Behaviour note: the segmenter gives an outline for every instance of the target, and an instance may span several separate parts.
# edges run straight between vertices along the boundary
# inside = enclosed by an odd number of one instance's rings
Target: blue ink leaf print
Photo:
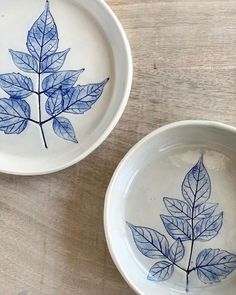
[[[53,116],[58,114],[63,111],[64,102],[62,92],[60,88],[59,90],[57,90],[50,96],[48,98],[45,105],[46,111],[49,115]]]
[[[76,143],[78,143],[73,126],[72,125],[68,119],[62,117],[58,117],[53,119],[53,128],[56,135],[57,135],[65,140],[70,141]]]
[[[155,281],[159,282],[168,280],[173,274],[174,270],[174,266],[171,262],[165,261],[160,261],[156,263],[155,263],[150,270],[147,278],[151,281]]]
[[[43,90],[46,95],[49,96],[53,94],[56,90],[61,89],[64,95],[65,94],[69,91],[69,90],[76,82],[81,73],[85,70],[83,69],[82,69],[78,71],[72,70],[74,71],[63,71],[57,72],[48,76],[43,80],[42,85]]]
[[[59,41],[57,25],[53,16],[49,8],[49,0],[46,0],[44,10],[34,23],[29,26],[26,45],[28,52],[15,51],[9,48],[9,52],[15,65],[21,71],[32,74],[32,79],[20,73],[14,73],[0,74],[0,88],[7,93],[9,97],[1,99],[0,132],[7,134],[19,134],[25,130],[29,124],[34,124],[40,131],[45,148],[48,149],[47,139],[45,135],[44,128],[45,124],[52,123],[54,133],[59,137],[72,143],[78,143],[74,128],[68,118],[62,117],[64,113],[81,115],[90,110],[101,96],[109,79],[107,79],[100,83],[89,84],[85,85],[76,84],[79,77],[85,69],[75,70],[64,70],[63,67],[69,52],[71,48],[61,51],[59,48]],[[32,111],[30,105],[35,103],[35,99],[37,99],[37,109],[36,119],[30,117],[36,113]],[[29,104],[23,100],[29,97]]]
[[[221,228],[223,223],[223,212],[220,213],[220,214],[206,218],[202,219],[196,223],[196,224],[194,227],[194,236],[195,240],[206,241],[208,241],[212,239],[217,235]]]
[[[206,218],[212,216],[219,204],[215,203],[204,203],[200,205],[195,207],[194,209],[194,213],[193,215],[195,219],[199,219]]]
[[[14,64],[21,70],[25,72],[32,73],[38,73],[39,69],[38,68],[38,64],[36,59],[32,56],[26,53],[12,50],[10,49],[9,51],[11,54]]]
[[[150,228],[138,226],[135,226],[129,223],[127,223],[129,227],[131,230],[135,243],[139,251],[145,256],[150,258],[155,259],[166,257],[168,256],[169,248],[169,244],[165,236],[161,234],[157,231]]]
[[[2,131],[6,134],[19,134],[23,131],[24,131],[27,126],[31,111],[30,112],[30,107],[26,101],[22,100],[9,99],[3,98],[4,99],[0,99],[0,131]]]
[[[218,249],[203,249],[198,255],[196,262],[196,266],[195,271],[196,269],[198,277],[203,283],[207,284],[211,284],[216,282],[220,282],[223,278],[224,279],[231,273],[236,269],[236,255],[230,253],[226,251]]]
[[[161,218],[166,230],[171,237],[176,240],[180,238],[183,241],[191,240],[192,232],[191,227],[187,220],[173,216],[161,215]]]
[[[166,208],[171,216],[160,214],[165,229],[171,238],[175,240],[169,248],[169,242],[166,237],[156,230],[151,228],[133,225],[127,222],[132,232],[134,241],[137,248],[144,256],[154,259],[162,259],[162,261],[157,261],[150,270],[147,279],[159,282],[169,279],[172,275],[176,267],[185,273],[186,282],[185,287],[186,292],[189,292],[190,275],[196,273],[200,281],[206,284],[210,284],[219,282],[233,272],[236,268],[236,255],[220,249],[203,249],[197,256],[195,266],[193,261],[194,249],[195,243],[210,241],[219,233],[222,226],[224,213],[214,214],[219,204],[208,202],[211,194],[211,181],[207,170],[203,162],[203,155],[201,155],[198,161],[185,176],[182,185],[182,195],[184,200],[164,197],[163,200]],[[186,254],[186,249],[189,249],[186,268],[178,263],[185,258]],[[165,251],[160,250],[159,241],[165,245]],[[185,248],[183,242],[189,243],[189,247]],[[162,256],[158,255],[162,252]]]
[[[91,84],[82,86],[78,86],[74,88],[71,88],[70,90],[65,97],[64,102],[64,112],[74,114],[83,114],[89,110],[90,110],[93,104],[99,99],[103,92],[104,88],[108,81],[108,78],[100,83],[96,84]]]
[[[8,74],[1,74],[0,77],[0,87],[8,94],[13,98],[18,99],[23,99],[31,95],[33,91],[33,83],[31,79],[18,73],[10,73]]]
[[[44,59],[41,64],[41,70],[40,68],[41,73],[52,73],[56,72],[60,70],[64,63],[68,53],[70,50],[71,49],[67,49],[67,50],[49,55],[49,56]]]
[[[167,209],[171,215],[177,217],[185,219],[191,219],[191,207],[184,201],[176,199],[169,198],[165,197],[166,198],[163,198],[164,203]]]
[[[184,199],[187,201],[190,206],[197,206],[205,202],[210,198],[211,190],[211,185],[210,178],[206,169],[203,163],[203,159],[201,156],[199,160],[197,163],[187,174],[183,182],[182,187],[182,191]]]
[[[178,238],[173,244],[170,248],[169,255],[170,260],[174,263],[178,262],[182,260],[185,254],[185,249],[183,244],[180,238]]]
[[[59,42],[57,28],[53,17],[49,9],[49,1],[46,1],[45,11],[43,12],[33,25],[31,29],[29,30],[27,40],[27,47],[31,55],[36,58],[40,63],[48,56],[56,52]]]

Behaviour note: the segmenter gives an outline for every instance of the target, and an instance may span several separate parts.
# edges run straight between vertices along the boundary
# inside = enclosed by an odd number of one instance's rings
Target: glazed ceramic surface
[[[235,128],[218,123],[203,121],[187,121],[169,125],[154,132],[145,138],[130,151],[118,167],[112,179],[107,192],[104,216],[105,228],[108,245],[113,259],[121,273],[133,289],[139,294],[160,294],[164,295],[171,294],[224,294],[231,295],[235,294],[236,282],[236,218],[235,214],[236,206],[236,132]]]
[[[0,74],[0,171],[17,174],[40,174],[52,172],[65,168],[81,160],[98,146],[112,130],[120,117],[126,105],[131,85],[132,73],[131,53],[128,42],[119,22],[104,1],[100,0],[38,1],[26,0],[15,0],[11,1],[1,1],[0,33],[1,37],[0,55],[1,59]]]

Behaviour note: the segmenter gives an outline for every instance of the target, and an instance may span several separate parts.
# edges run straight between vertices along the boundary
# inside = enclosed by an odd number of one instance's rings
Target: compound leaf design
[[[158,231],[149,227],[138,226],[127,223],[131,229],[134,241],[139,251],[147,257],[158,260],[151,268],[148,275],[148,280],[160,282],[169,279],[173,274],[176,267],[185,273],[186,281],[186,292],[189,292],[189,276],[195,272],[202,283],[209,284],[219,282],[224,279],[236,269],[236,255],[220,249],[203,249],[197,256],[195,265],[193,265],[193,260],[194,246],[196,242],[205,242],[210,240],[217,236],[223,225],[223,219],[224,213],[214,214],[219,204],[208,202],[211,194],[211,181],[207,170],[203,162],[203,155],[201,155],[198,161],[189,171],[185,176],[182,185],[182,190],[183,200],[168,197],[163,198],[164,203],[166,208],[171,215],[160,215],[164,227],[169,235],[174,241],[171,246],[165,236]],[[190,242],[190,249],[186,269],[180,263],[186,255],[186,249],[183,242]],[[165,243],[161,250],[160,243]],[[165,251],[161,251],[164,247]]]
[[[107,79],[100,83],[92,83],[84,85],[76,85],[77,80],[84,70],[61,70],[67,58],[70,48],[63,51],[58,51],[59,44],[58,31],[56,23],[49,9],[49,0],[45,1],[45,9],[33,24],[28,32],[26,45],[29,52],[16,51],[9,49],[14,64],[22,71],[36,75],[37,84],[34,88],[33,82],[30,78],[19,73],[14,73],[0,74],[0,88],[7,93],[10,97],[1,99],[1,105],[0,130],[6,134],[19,134],[27,128],[29,122],[38,125],[45,148],[48,148],[46,137],[44,131],[44,125],[52,121],[53,130],[56,135],[63,139],[74,143],[78,143],[74,128],[69,120],[61,115],[62,113],[75,114],[83,114],[91,109],[91,108],[101,96],[109,79]],[[30,96],[36,96],[38,103],[38,114],[37,119],[31,118],[31,112],[30,105],[25,101],[16,101],[26,99]]]
[[[0,131],[2,131],[6,134],[19,134],[24,131],[27,126],[31,111],[30,112],[30,107],[28,103],[26,101],[22,100],[10,99],[3,98],[1,99],[0,100]]]
[[[197,258],[196,261],[196,266],[195,271],[196,269],[198,277],[203,283],[207,284],[211,284],[216,282],[220,282],[223,278],[224,279],[231,273],[236,269],[236,255],[230,253],[226,251],[218,249],[204,249],[199,253]]]

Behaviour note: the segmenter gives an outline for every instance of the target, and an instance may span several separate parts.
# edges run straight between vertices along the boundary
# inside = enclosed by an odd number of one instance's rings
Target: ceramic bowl
[[[1,58],[0,73],[0,172],[25,175],[44,174],[58,171],[76,163],[88,155],[103,142],[115,126],[122,114],[127,103],[132,81],[132,63],[130,47],[126,35],[115,15],[103,0],[40,0],[36,1],[28,0],[1,1],[1,7],[0,29],[1,41],[0,54]]]
[[[173,294],[183,294],[206,295],[217,294],[234,295],[236,286],[236,181],[236,129],[220,123],[204,121],[184,121],[168,125],[156,130],[138,143],[124,158],[115,172],[107,191],[104,215],[105,232],[109,249],[113,259],[120,272],[132,288],[139,294],[151,295],[156,294],[166,295]]]

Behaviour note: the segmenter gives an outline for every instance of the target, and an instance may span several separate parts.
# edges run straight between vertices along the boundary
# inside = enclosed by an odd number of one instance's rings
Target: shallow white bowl
[[[132,79],[132,61],[130,47],[126,36],[118,20],[104,0],[49,0],[50,10],[57,27],[59,41],[58,52],[71,48],[60,71],[85,69],[74,85],[82,85],[98,83],[110,77],[101,95],[88,111],[82,114],[63,113],[63,117],[71,122],[73,129],[64,122],[69,134],[56,123],[54,127],[51,121],[43,125],[43,129],[46,143],[43,141],[40,128],[33,121],[29,121],[25,129],[23,125],[19,126],[14,125],[14,131],[18,132],[24,129],[20,134],[13,134],[7,135],[2,131],[13,132],[10,128],[8,129],[0,123],[0,131],[2,126],[4,127],[0,133],[0,172],[25,175],[44,174],[58,171],[74,164],[84,158],[102,143],[116,125],[123,112],[128,100]],[[34,91],[38,91],[38,80],[36,74],[22,71],[22,62],[15,59],[18,63],[18,67],[13,63],[9,49],[29,53],[29,47],[35,46],[33,38],[38,36],[39,31],[29,33],[31,40],[28,39],[28,49],[26,45],[27,34],[36,20],[44,10],[47,1],[17,0],[1,1],[0,6],[1,10],[0,27],[1,43],[0,54],[1,58],[0,75],[7,74],[15,72],[30,78],[34,85]],[[32,120],[39,121],[37,93],[22,99],[30,105]],[[5,76],[0,76],[0,86],[6,86],[0,89],[0,97],[9,99],[14,89],[4,84]],[[49,116],[45,109],[46,96],[41,94],[42,121],[48,120]],[[55,131],[72,141],[64,140],[57,135]],[[54,33],[55,29],[49,27],[48,32],[49,36]],[[52,26],[52,20],[48,15],[47,25]],[[0,109],[0,121],[6,119]],[[15,118],[11,118],[8,124],[15,122]],[[42,81],[49,73],[40,76]],[[18,106],[13,106],[19,110],[23,105]],[[15,95],[20,95],[18,90]],[[47,143],[48,149],[44,148]]]
[[[168,125],[156,130],[142,140],[132,148],[121,162],[114,174],[107,191],[104,212],[104,223],[107,242],[112,257],[117,267],[130,286],[139,294],[151,295],[156,294],[166,295],[173,294],[190,294],[199,295],[224,294],[231,295],[235,294],[236,282],[236,217],[235,213],[236,207],[236,128],[215,122],[201,121],[184,121]],[[178,208],[181,203],[182,209]]]

